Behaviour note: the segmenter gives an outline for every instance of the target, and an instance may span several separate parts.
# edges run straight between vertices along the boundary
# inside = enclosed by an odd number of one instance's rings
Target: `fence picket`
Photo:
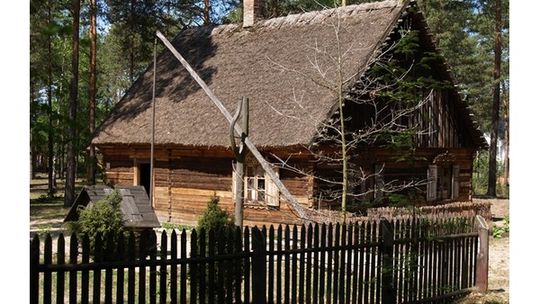
[[[250,293],[251,290],[250,286],[250,257],[247,255],[244,259],[244,303],[249,303],[251,302]],[[250,231],[248,227],[245,227],[244,230],[243,236],[243,240],[244,252],[250,252]]]
[[[327,227],[325,223],[323,223],[321,227],[321,239],[320,263],[320,267],[319,278],[320,276],[319,285],[319,298],[318,302],[321,304],[325,303],[325,278],[326,274],[325,271],[326,257],[328,240],[326,236],[327,234]]]
[[[40,242],[39,237],[36,233],[31,241],[30,252],[30,304],[37,304],[39,300],[39,276],[40,278],[38,267],[39,267],[40,251]]]
[[[284,289],[284,303],[286,304],[290,303],[291,296],[290,293],[290,275],[291,271],[290,268],[290,255],[289,253],[285,253],[284,255],[285,259],[284,284],[285,284]],[[287,224],[285,227],[285,234],[284,238],[285,244],[284,248],[286,252],[290,251],[290,243],[291,239],[290,232],[290,228]]]
[[[116,296],[115,303],[123,303],[124,301],[124,267],[120,267],[117,269]],[[124,235],[120,234],[117,241],[117,247],[116,256],[118,260],[124,259],[125,257],[125,242]]]
[[[199,303],[204,304],[206,300],[207,293],[206,288],[206,262],[201,262],[198,269],[199,290],[198,291]],[[206,241],[207,233],[205,229],[201,228],[198,235],[199,239],[198,238],[199,244],[199,258],[203,258],[207,256],[206,245]],[[219,288],[224,288],[219,285],[218,284]]]
[[[157,238],[155,232],[151,231],[149,234],[149,241],[148,245],[151,246],[148,248],[149,252],[149,259],[151,262],[151,266],[149,268],[149,304],[156,304],[157,288],[157,276],[155,263],[152,263],[153,262],[157,261]]]
[[[134,304],[135,302],[135,267],[131,265],[128,269],[128,304]],[[131,263],[135,261],[135,252],[136,248],[135,241],[135,236],[133,232],[130,232],[128,240],[128,259]]]
[[[298,230],[296,225],[294,225],[292,233],[292,250],[295,252],[292,254],[291,281],[291,294],[292,304],[296,304],[297,302],[298,290],[298,267],[297,255],[296,251],[298,248]]]
[[[57,271],[56,294],[56,303],[60,304],[64,303],[64,295],[65,279],[65,275],[63,271]],[[64,237],[61,232],[58,237],[57,244],[57,264],[60,265],[65,264],[65,242]]]
[[[241,290],[242,276],[242,272],[241,261],[237,261],[234,263],[235,271],[235,302],[237,303],[241,303]],[[238,254],[242,253],[242,231],[240,227],[236,227],[235,230],[234,238],[235,248],[235,253]]]
[[[312,294],[311,298],[313,304],[318,304],[318,289],[320,277],[319,272],[320,266],[319,262],[320,248],[319,243],[320,245],[319,230],[319,225],[314,225],[313,243],[313,247],[315,250],[313,254],[313,269],[312,267],[313,275],[313,283]]]
[[[160,270],[159,274],[160,278],[159,297],[159,302],[162,304],[167,303],[167,267],[164,263],[160,266]],[[164,261],[167,260],[167,231],[162,231],[161,236],[160,261]]]
[[[211,259],[208,264],[208,303],[215,303],[216,299],[216,294],[215,289],[216,291],[215,280],[215,269],[214,262],[212,259],[215,255],[216,242],[216,238],[215,233],[217,232],[213,229],[209,229],[208,234],[208,255]]]
[[[180,266],[180,304],[186,304],[187,302],[187,262],[185,262],[187,258],[187,233],[185,229],[182,229],[181,235],[180,248],[180,255],[182,262]]]
[[[340,291],[340,286],[341,284],[339,280],[339,274],[340,256],[340,252],[339,248],[341,239],[340,237],[341,233],[341,226],[338,222],[335,226],[335,241],[334,245],[335,249],[333,250],[334,255],[333,266],[333,290],[332,288],[333,303],[338,303],[338,298]]]
[[[279,225],[277,235],[277,243],[276,266],[276,302],[278,303],[282,303],[282,289],[283,291],[282,282],[282,277],[283,273],[282,268],[282,256],[283,256],[282,252],[283,234],[283,230],[282,225]]]
[[[171,271],[170,276],[170,304],[176,304],[178,301],[178,245],[177,234],[175,230],[173,230],[170,237],[171,257],[172,263],[170,267]]]
[[[52,276],[51,272],[44,272],[43,295],[43,304],[51,304],[52,300]],[[44,245],[44,265],[48,265],[52,264],[52,239],[50,235],[51,234],[47,234],[45,238]]]
[[[89,302],[89,271],[87,270],[83,270],[81,274],[81,304],[88,304]],[[82,264],[89,263],[90,249],[90,245],[89,236],[86,234],[83,235],[82,246]]]
[[[269,254],[268,259],[268,275],[267,279],[268,287],[267,293],[268,291],[267,300],[268,298],[268,303],[273,303],[274,301],[274,257],[275,253],[274,249],[275,239],[275,231],[273,226],[270,226],[269,230],[268,245],[268,250]]]
[[[306,230],[305,225],[301,225],[300,236],[300,248],[299,246],[300,251],[299,270],[298,293],[298,302],[301,303],[305,303],[304,295],[305,289],[305,265],[306,261],[305,257],[306,235]]]
[[[313,270],[312,265],[312,252],[308,250],[306,259],[305,276],[305,303],[311,303],[311,279]],[[313,227],[311,223],[309,223],[307,230],[307,242],[304,247],[302,244],[302,248],[313,248]]]
[[[198,275],[197,266],[198,266],[196,261],[192,261],[189,265],[189,274],[190,290],[190,294],[189,298],[191,304],[196,304],[197,300],[197,296],[198,282],[197,273]],[[198,258],[198,237],[196,229],[192,229],[191,236],[191,247],[190,258]]]
[[[107,267],[105,271],[105,304],[112,304],[112,281],[113,271],[111,267]],[[103,261],[110,261],[114,259],[113,252],[114,236],[112,232],[104,236],[105,246],[104,256]]]
[[[96,269],[93,273],[93,283],[92,302],[96,304],[101,302],[101,269]],[[94,256],[94,261],[98,263],[103,261],[103,236],[98,232],[95,237]]]

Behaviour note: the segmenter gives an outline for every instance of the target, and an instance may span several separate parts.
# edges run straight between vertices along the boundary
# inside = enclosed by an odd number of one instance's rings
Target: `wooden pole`
[[[247,150],[245,148],[245,138],[247,138],[249,130],[249,99],[244,97],[243,97],[236,112],[230,127],[231,145],[235,155],[236,163],[234,172],[233,172],[235,180],[235,218],[235,225],[239,227],[243,227],[243,204],[245,195],[244,194],[244,179],[246,167],[245,164],[245,159]],[[242,113],[244,131],[241,138],[241,146],[238,148],[235,141],[234,134],[234,126],[241,113]]]
[[[281,181],[277,175],[249,138],[245,138],[245,144],[252,154],[275,184],[293,211],[302,219],[307,219],[307,215],[303,207],[298,202],[295,197],[291,194]],[[157,30],[156,35],[165,45],[171,52],[181,63],[199,85],[214,104],[220,111],[229,123],[233,123],[233,117],[224,106],[223,104],[193,69],[189,64],[163,35]],[[237,134],[242,135],[242,128],[235,123],[234,128]]]
[[[477,254],[476,273],[476,283],[477,291],[481,293],[487,293],[488,289],[488,282],[489,248],[489,233],[488,235],[489,228],[484,218],[480,215],[476,215],[476,221],[478,225],[479,241],[479,249]]]
[[[153,191],[154,185],[154,155],[155,133],[155,97],[156,75],[156,57],[157,43],[157,39],[155,39],[154,44],[153,72],[152,98],[152,122],[151,135],[150,168],[150,177],[149,194],[151,206],[154,207]]]

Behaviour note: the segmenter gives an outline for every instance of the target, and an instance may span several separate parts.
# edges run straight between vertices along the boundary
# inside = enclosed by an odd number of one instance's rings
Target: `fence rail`
[[[53,240],[49,234],[41,241],[37,235],[32,239],[30,249],[30,278],[32,303],[240,303],[427,303],[448,302],[449,298],[461,296],[475,286],[477,270],[477,258],[479,235],[473,218],[420,219],[416,218],[358,222],[344,225],[336,224],[319,224],[304,226],[255,227],[228,231],[183,231],[178,234],[174,231],[170,235],[165,232],[158,236],[153,232],[136,237],[132,232],[127,238],[98,237],[93,246],[87,236],[80,240],[74,235],[66,239],[60,234],[53,253]]]

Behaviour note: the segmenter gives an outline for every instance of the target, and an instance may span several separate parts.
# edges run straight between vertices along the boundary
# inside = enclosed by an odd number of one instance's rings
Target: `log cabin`
[[[378,57],[391,47],[405,29],[417,32],[418,46],[425,53],[439,54],[424,18],[414,2],[390,0],[309,12],[264,20],[260,18],[260,0],[244,0],[244,23],[197,27],[184,30],[173,39],[172,44],[188,61],[230,112],[234,112],[239,99],[245,96],[250,98],[249,138],[273,166],[283,184],[306,210],[340,208],[338,203],[322,196],[324,189],[330,187],[317,176],[339,175],[339,167],[321,162],[314,155],[312,147],[323,123],[336,117],[336,94],[317,83],[317,76],[333,77],[331,58],[317,58],[317,54],[336,49],[336,28],[339,28],[339,42],[347,54],[348,61],[342,65],[342,75],[353,80],[346,89],[352,92],[361,85],[360,79],[376,65]],[[234,159],[229,136],[229,124],[173,55],[167,49],[157,56],[155,96],[155,142],[153,183],[150,172],[150,146],[152,130],[152,101],[153,69],[150,65],[134,83],[97,130],[92,141],[102,156],[106,182],[113,185],[143,185],[147,190],[153,184],[153,207],[160,220],[193,225],[205,209],[208,201],[214,194],[220,198],[220,206],[232,214],[234,208],[233,177]],[[477,150],[484,148],[486,144],[465,102],[461,99],[444,59],[439,56],[427,62],[430,77],[451,84],[434,90],[418,88],[419,96],[426,101],[407,118],[428,132],[413,135],[414,160],[399,161],[404,152],[381,144],[365,144],[355,148],[350,162],[367,172],[381,172],[360,185],[364,189],[375,189],[379,183],[392,180],[425,180],[423,185],[413,187],[419,204],[441,204],[446,202],[471,200],[473,159]],[[295,224],[301,222],[259,165],[248,155],[244,196],[244,223],[248,225],[275,223]],[[345,100],[344,110],[350,118],[347,124],[349,129],[369,123],[372,110],[356,105]],[[374,201],[380,193],[374,190],[363,196],[363,200]],[[276,159],[286,160],[287,165],[299,171],[289,170]],[[332,145],[319,145],[319,150],[334,149]]]

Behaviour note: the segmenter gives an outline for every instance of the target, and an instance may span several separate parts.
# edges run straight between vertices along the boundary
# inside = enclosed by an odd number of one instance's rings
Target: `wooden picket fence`
[[[80,241],[74,235],[69,238],[68,255],[63,235],[58,236],[56,253],[52,249],[53,240],[49,234],[45,237],[43,247],[37,235],[31,241],[31,289],[31,303],[227,303],[443,303],[470,291],[475,285],[479,235],[473,218],[424,219],[400,219],[358,222],[353,224],[319,224],[297,227],[287,226],[237,229],[233,231],[185,231],[161,234],[159,243],[154,232],[137,237],[132,233],[126,240],[122,237],[117,240],[110,236],[96,240],[95,252],[91,252],[91,245],[87,237]]]

